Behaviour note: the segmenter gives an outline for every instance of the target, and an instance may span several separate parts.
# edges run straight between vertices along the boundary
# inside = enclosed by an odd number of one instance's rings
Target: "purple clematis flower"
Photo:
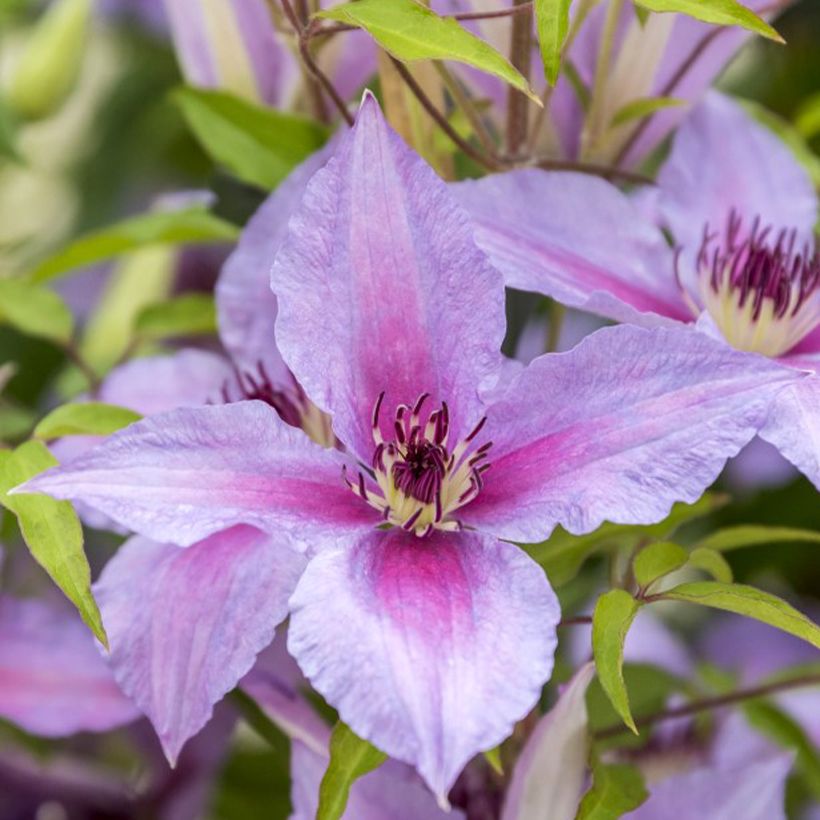
[[[797,371],[753,360],[707,337],[679,329],[608,328],[595,334],[569,353],[542,357],[511,375],[499,351],[504,329],[504,292],[500,275],[474,243],[470,221],[431,169],[386,125],[374,97],[366,95],[354,128],[341,137],[333,157],[311,180],[278,251],[271,278],[279,309],[274,332],[283,358],[314,405],[330,415],[338,447],[322,448],[261,400],[174,410],[137,422],[90,451],[17,489],[84,501],[145,538],[177,544],[173,570],[156,570],[137,540],[131,544],[129,579],[142,573],[163,589],[164,621],[207,668],[202,685],[223,691],[226,678],[193,619],[207,614],[208,635],[250,636],[245,665],[286,613],[266,597],[286,546],[307,565],[290,600],[289,649],[312,684],[358,734],[418,771],[442,802],[463,765],[478,751],[495,746],[533,706],[552,669],[559,605],[541,569],[511,542],[542,539],[559,523],[574,533],[591,531],[605,519],[631,524],[662,520],[675,500],[694,500],[760,425],[773,395],[801,376]],[[173,597],[177,587],[191,589],[200,572],[207,581],[190,601]],[[228,531],[237,544],[218,548],[208,540]],[[215,597],[222,614],[211,614]]]
[[[566,304],[611,318],[650,327],[684,323],[745,352],[763,368],[775,362],[785,369],[801,369],[815,373],[779,394],[759,433],[820,488],[820,296],[820,266],[813,234],[818,204],[810,180],[783,144],[727,98],[712,91],[679,131],[670,156],[661,171],[654,205],[658,221],[673,235],[677,250],[670,249],[661,230],[613,187],[600,180],[528,170],[455,185],[456,194],[475,216],[478,240],[513,287],[542,292]]]

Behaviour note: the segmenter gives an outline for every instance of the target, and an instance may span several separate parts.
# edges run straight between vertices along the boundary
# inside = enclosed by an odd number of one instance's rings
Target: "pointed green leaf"
[[[497,746],[484,752],[484,756],[486,760],[495,773],[500,776],[504,776],[504,771],[501,759],[500,746]]]
[[[13,278],[0,279],[0,322],[9,324],[28,335],[61,343],[69,343],[73,332],[73,317],[68,307],[56,293],[47,288],[35,285],[25,280]]]
[[[154,305],[150,305],[143,309],[137,318],[135,328],[137,334],[143,338],[156,340],[165,338],[216,333],[216,315],[213,297],[205,294],[193,293]]]
[[[746,585],[705,581],[679,585],[659,595],[657,599],[683,601],[728,611],[756,619],[804,640],[820,649],[820,628],[803,614],[781,599],[771,594]]]
[[[631,714],[626,686],[623,674],[623,653],[626,636],[640,605],[633,597],[623,590],[613,589],[601,596],[596,605],[593,616],[592,638],[593,652],[599,682],[609,698],[617,713],[634,733],[638,732]]]
[[[806,101],[801,104],[795,119],[795,127],[798,133],[806,140],[810,140],[820,134],[820,93],[816,93],[809,97]]]
[[[611,123],[611,127],[616,127],[637,119],[641,119],[655,113],[660,110],[685,104],[686,100],[670,97],[647,97],[633,100],[625,104],[614,113]]]
[[[330,742],[330,762],[321,782],[317,815],[317,820],[338,820],[343,814],[346,807],[350,789],[355,780],[376,769],[387,759],[386,755],[358,736],[340,720],[334,727]]]
[[[733,580],[733,573],[731,567],[721,553],[711,549],[700,547],[693,550],[689,556],[689,560],[688,565],[694,568],[708,573],[717,581],[724,583],[731,584]]]
[[[680,13],[711,24],[741,27],[781,43],[786,42],[775,30],[756,14],[736,0],[635,0],[635,4],[653,12],[673,12]]]
[[[787,527],[775,527],[763,525],[742,525],[718,530],[697,543],[699,547],[720,551],[725,551],[757,545],[788,541],[799,542],[820,543],[820,532]]]
[[[569,11],[572,0],[536,0],[534,5],[539,44],[546,78],[549,84],[554,86],[559,75],[562,52],[569,28]]]
[[[637,768],[626,764],[605,765],[595,760],[593,767],[593,783],[581,801],[576,820],[616,820],[626,813],[635,809],[645,802],[648,796],[643,777]]]
[[[304,117],[256,105],[226,92],[202,90],[186,87],[176,92],[175,99],[195,136],[215,161],[224,166],[243,181],[268,189],[274,188],[305,158],[323,145],[328,136],[328,130],[322,125]]]
[[[656,542],[647,546],[638,553],[633,562],[633,570],[637,583],[642,587],[646,587],[654,581],[684,566],[689,558],[689,554],[684,548],[671,542]]]
[[[20,494],[8,495],[8,491],[56,464],[56,460],[41,441],[28,441],[13,451],[0,451],[0,503],[16,516],[24,539],[33,556],[77,608],[82,618],[98,639],[107,647],[107,640],[99,610],[90,590],[90,570],[83,548],[83,531],[77,515],[69,502],[55,500],[47,496],[34,494]]]
[[[455,61],[467,64],[487,73],[497,76],[539,103],[539,99],[530,88],[526,80],[506,58],[484,41],[469,32],[454,19],[441,17],[425,6],[414,0],[357,0],[319,13],[317,17],[334,20],[364,29],[387,51],[399,60],[407,62],[426,59]]]
[[[80,435],[106,436],[140,419],[140,414],[126,408],[99,402],[86,402],[84,403],[70,403],[57,408],[39,422],[34,431],[34,437],[42,439],[52,439],[65,436]]]
[[[231,242],[238,238],[239,228],[211,214],[203,207],[191,207],[186,209],[145,213],[122,221],[106,228],[81,237],[45,260],[31,272],[30,277],[33,281],[40,282],[52,279],[70,270],[106,260],[149,245],[168,244]]]

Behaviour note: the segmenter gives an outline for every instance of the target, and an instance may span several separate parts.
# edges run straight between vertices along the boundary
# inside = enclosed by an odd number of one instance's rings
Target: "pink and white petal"
[[[146,418],[117,433],[77,459],[43,473],[15,490],[19,492],[41,492],[57,498],[81,501],[106,514],[123,527],[157,541],[187,546],[238,524],[247,524],[287,539],[302,549],[345,543],[351,534],[371,528],[379,515],[346,487],[341,476],[346,459],[339,451],[324,449],[310,441],[302,431],[286,425],[269,405],[254,401],[196,408],[184,408]]]
[[[261,363],[274,384],[288,383],[289,374],[276,345],[274,330],[278,307],[270,282],[270,272],[280,245],[287,232],[289,219],[303,197],[308,181],[327,161],[337,140],[332,140],[328,145],[311,155],[292,172],[265,201],[250,219],[242,233],[237,246],[223,266],[215,291],[221,340],[239,369],[255,372]]]
[[[312,179],[274,264],[272,283],[280,302],[276,333],[282,355],[312,400],[334,416],[334,427],[341,440],[364,461],[372,457],[371,414],[378,396],[384,391],[383,418],[391,418],[398,403],[411,404],[425,391],[437,401],[447,401],[456,427],[453,437],[473,425],[483,413],[477,391],[496,381],[505,322],[502,279],[474,243],[470,222],[433,170],[401,141],[385,120],[369,91],[364,98],[354,127],[341,138],[337,153]]]
[[[785,783],[793,762],[792,755],[780,753],[747,762],[743,765],[732,768],[714,766],[698,768],[683,774],[675,775],[652,786],[648,800],[635,811],[624,815],[625,820],[680,820],[684,818],[708,818],[714,820],[785,820]]]
[[[759,218],[764,226],[771,225],[775,233],[781,229],[796,230],[798,246],[807,243],[813,246],[813,233],[818,214],[817,198],[810,178],[786,145],[771,132],[753,119],[735,102],[711,90],[678,130],[670,155],[659,174],[661,212],[678,245],[683,246],[688,255],[694,255],[702,241],[704,226],[708,224],[713,230],[722,231],[733,208],[750,227],[752,219]]]
[[[87,628],[74,613],[56,604],[33,599],[19,599],[0,595],[0,716],[13,722],[32,734],[49,737],[63,737],[82,731],[103,732],[129,723],[140,717],[140,710],[120,689]]]
[[[95,589],[110,641],[112,671],[121,688],[137,703],[153,723],[169,761],[174,763],[183,745],[207,723],[215,705],[252,668],[258,653],[272,642],[276,626],[287,616],[289,599],[304,568],[306,558],[252,527],[236,527],[211,537],[187,549],[135,537],[129,540],[108,563]]]
[[[488,409],[487,436],[494,441],[483,491],[461,513],[463,522],[513,541],[539,541],[558,524],[576,535],[594,530],[605,520],[625,524],[646,524],[662,520],[676,501],[694,502],[717,477],[726,460],[737,453],[765,422],[768,409],[778,392],[804,376],[762,356],[742,353],[688,328],[658,328],[650,330],[623,325],[594,332],[569,353],[547,355],[533,361],[503,397]]]
[[[672,252],[659,228],[642,217],[636,206],[621,191],[602,179],[578,173],[550,173],[537,169],[525,169],[452,184],[451,188],[473,219],[478,243],[502,272],[508,286],[547,295],[566,305],[621,321],[652,326],[691,318],[675,282]]]
[[[788,387],[779,394],[770,411],[766,422],[759,434],[762,439],[775,446],[780,452],[787,459],[820,490],[820,375],[814,374]]]
[[[436,533],[422,540],[398,529],[364,536],[352,549],[324,552],[310,563],[291,601],[289,649],[314,687],[338,710],[341,720],[388,754],[415,767],[440,800],[444,799],[463,766],[477,752],[494,747],[511,732],[513,724],[532,708],[552,670],[560,608],[542,570],[518,548],[477,533]]]
[[[587,663],[578,670],[562,692],[555,706],[536,725],[516,763],[503,805],[502,820],[528,820],[548,816],[552,820],[575,820],[586,776],[589,747],[588,724],[585,694],[595,672],[594,664]]]

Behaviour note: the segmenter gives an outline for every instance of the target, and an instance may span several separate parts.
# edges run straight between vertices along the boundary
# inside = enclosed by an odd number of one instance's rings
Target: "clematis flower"
[[[322,448],[261,400],[179,409],[139,421],[79,457],[17,488],[85,502],[147,539],[178,544],[174,568],[157,576],[138,541],[129,550],[134,569],[121,577],[162,582],[163,624],[207,666],[203,688],[221,691],[228,675],[202,639],[196,618],[207,616],[207,635],[251,636],[243,666],[286,613],[267,597],[285,546],[307,562],[290,600],[289,649],[312,684],[353,730],[395,758],[414,766],[441,801],[468,758],[497,744],[535,703],[552,667],[559,605],[541,569],[512,542],[542,539],[559,523],[573,533],[589,532],[605,520],[642,524],[664,518],[675,500],[693,501],[761,424],[772,396],[801,376],[795,371],[754,359],[686,329],[607,328],[568,353],[541,357],[510,377],[499,350],[505,326],[503,279],[474,243],[470,222],[432,170],[386,125],[374,97],[366,94],[354,128],[341,137],[332,159],[311,179],[277,254],[271,282],[279,303],[275,331],[282,357],[313,404],[331,417],[337,448]],[[207,540],[227,531],[237,543],[218,548]],[[174,596],[177,588],[193,589],[194,603]],[[212,611],[214,599],[227,602],[218,616]]]
[[[255,102],[282,108],[296,108],[304,94],[300,94],[301,71],[293,43],[278,29],[270,6],[263,0],[205,0],[192,6],[187,0],[164,0],[174,44],[181,68],[188,82],[196,86],[222,89]],[[318,56],[322,69],[328,73],[343,98],[348,98],[360,88],[376,68],[376,53],[372,40],[361,32],[353,32],[322,47]]]
[[[650,327],[684,323],[692,330],[691,342],[704,333],[747,354],[750,366],[803,369],[814,373],[779,394],[758,433],[820,488],[820,377],[820,267],[813,234],[818,201],[808,178],[784,145],[724,96],[712,91],[679,131],[670,156],[660,173],[655,208],[660,223],[674,238],[676,250],[669,247],[661,230],[615,188],[600,180],[528,170],[455,185],[456,194],[476,219],[477,239],[514,287],[548,294],[566,304],[611,318]]]

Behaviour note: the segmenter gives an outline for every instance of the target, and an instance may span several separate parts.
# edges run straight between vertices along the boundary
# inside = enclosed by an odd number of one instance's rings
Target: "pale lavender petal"
[[[587,714],[585,698],[587,688],[595,673],[594,663],[587,663],[577,671],[550,712],[541,719],[530,736],[516,763],[505,798],[501,820],[527,820],[548,815],[551,820],[574,820],[586,776],[590,741],[588,735]]]
[[[702,767],[680,775],[673,776],[651,787],[649,798],[639,809],[624,816],[625,820],[680,820],[684,818],[706,818],[713,820],[784,820],[785,782],[792,765],[792,755],[781,753],[746,763],[735,768]]]
[[[277,311],[277,301],[271,289],[270,272],[279,247],[286,233],[290,217],[302,198],[308,182],[317,170],[322,167],[332,153],[336,139],[320,150],[311,155],[290,174],[267,199],[248,222],[241,235],[238,245],[223,267],[215,290],[221,340],[240,369],[255,372],[260,362],[275,384],[289,383],[287,369],[276,346],[274,327]]]
[[[392,756],[415,766],[439,798],[444,798],[462,768],[475,753],[495,746],[510,733],[513,724],[532,708],[552,670],[556,625],[560,615],[558,603],[541,569],[516,547],[476,533],[435,533],[424,540],[395,529],[361,538],[353,549],[323,552],[310,563],[291,601],[289,648],[308,678],[352,729]]]
[[[109,562],[95,588],[111,646],[111,664],[118,683],[152,721],[168,758],[173,764],[185,742],[203,727],[211,716],[215,704],[250,670],[258,653],[272,642],[275,628],[288,614],[288,600],[306,564],[305,557],[251,527],[234,527],[186,549],[156,543],[140,537],[131,538]]]
[[[558,524],[576,535],[594,530],[605,520],[626,524],[662,521],[676,501],[694,502],[716,478],[728,457],[735,455],[765,422],[768,409],[777,392],[803,376],[796,371],[757,355],[741,353],[687,328],[644,329],[622,325],[593,333],[570,352],[537,358],[488,412],[487,431],[494,441],[483,491],[461,512],[462,521],[514,541],[541,541]]]
[[[263,0],[209,0],[193,4],[184,0],[164,0],[178,59],[187,81],[193,85],[224,90],[261,102],[273,105],[281,103],[286,92],[291,88],[297,69],[295,59],[274,29],[271,13]]]
[[[820,375],[814,374],[787,388],[779,394],[760,433],[760,437],[773,445],[818,488],[820,488]]]
[[[422,392],[430,392],[434,400],[448,402],[455,425],[453,438],[476,422],[482,413],[477,391],[497,379],[504,325],[502,279],[474,244],[469,220],[450,196],[444,183],[387,125],[373,96],[367,93],[353,129],[342,138],[337,153],[311,181],[276,260],[272,278],[280,309],[275,333],[283,356],[315,404],[333,414],[336,433],[359,457],[369,460],[372,454],[371,417],[374,404],[384,390],[384,417],[393,417],[397,404],[413,404]]]
[[[74,613],[57,605],[33,599],[18,599],[0,595],[0,715],[33,734],[50,737],[66,736],[81,731],[106,731],[133,721],[141,715],[138,708],[120,689],[87,628]]]
[[[212,534],[238,524],[253,525],[307,549],[344,541],[351,532],[360,532],[379,522],[376,512],[350,491],[341,478],[345,457],[337,451],[324,449],[310,441],[301,430],[286,425],[269,405],[257,401],[196,408],[185,408],[149,417],[117,433],[77,459],[46,472],[23,485],[18,491],[47,493],[57,498],[82,501],[101,511],[122,526],[154,540],[188,546]]]
[[[677,243],[694,255],[701,243],[705,224],[722,233],[732,208],[750,225],[752,220],[759,217],[764,226],[771,225],[775,233],[780,229],[796,230],[798,243],[813,242],[813,232],[817,217],[817,199],[810,178],[786,145],[771,132],[751,118],[737,103],[713,90],[683,123],[675,139],[671,153],[658,176],[661,192],[659,208]]]
[[[502,272],[509,287],[546,294],[564,304],[621,321],[650,325],[666,323],[664,319],[688,320],[692,316],[684,304],[675,281],[672,252],[659,228],[645,221],[631,200],[606,181],[587,175],[572,173],[550,173],[536,169],[526,169],[453,184],[451,189],[473,218],[478,242]]]

